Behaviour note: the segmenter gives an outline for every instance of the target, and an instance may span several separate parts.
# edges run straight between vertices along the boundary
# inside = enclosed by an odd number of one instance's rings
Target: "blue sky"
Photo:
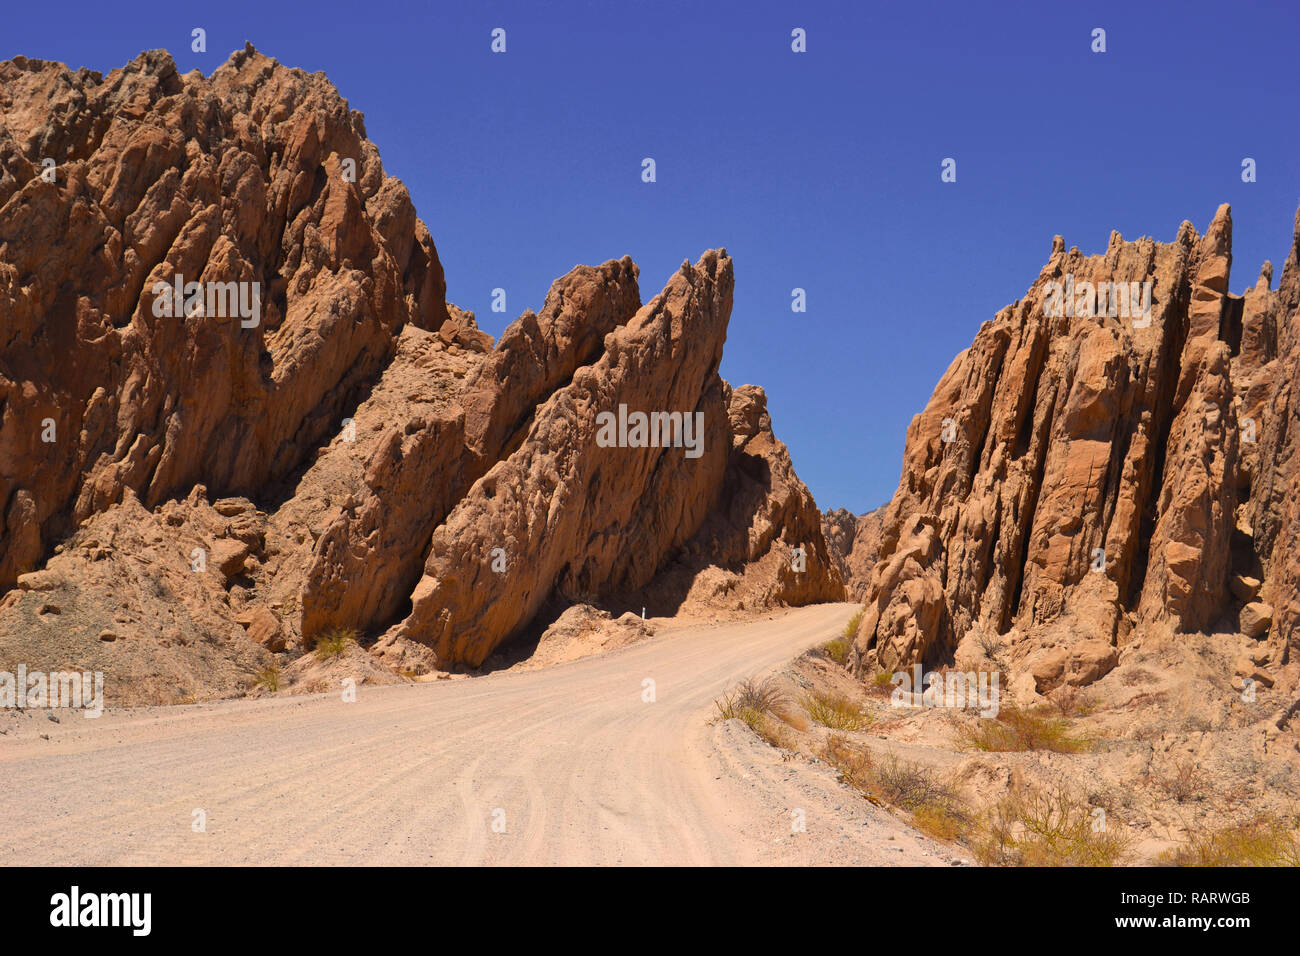
[[[1047,258],[1055,233],[1086,252],[1103,252],[1111,229],[1171,241],[1184,218],[1203,231],[1220,202],[1232,203],[1235,226],[1233,292],[1253,284],[1263,259],[1284,260],[1300,190],[1300,121],[1294,96],[1300,5],[1289,3],[851,3],[696,0],[689,2],[356,2],[176,4],[147,1],[128,4],[10,5],[0,57],[22,54],[109,72],[150,47],[170,50],[181,69],[211,71],[246,40],[287,65],[325,72],[365,119],[389,173],[403,179],[439,247],[451,298],[495,336],[526,307],[538,308],[551,281],[574,266],[629,254],[640,264],[643,300],[656,293],[682,260],[723,245],[735,259],[737,287],[722,375],[766,387],[774,425],[821,506],[865,511],[887,500],[898,482],[905,429],[954,355],[968,345],[981,323],[1025,291]],[[190,52],[190,30],[207,30],[207,54]],[[957,159],[957,183],[939,181],[943,158]],[[807,53],[791,52],[791,29],[807,30]],[[1258,182],[1241,182],[1242,158],[1257,160]],[[657,183],[641,182],[642,158],[656,159]],[[507,53],[489,51],[495,27],[506,29]],[[807,313],[790,311],[794,287],[806,289]],[[507,290],[507,313],[490,311],[495,287]],[[1091,32],[1106,29],[1107,52],[1091,53]]]

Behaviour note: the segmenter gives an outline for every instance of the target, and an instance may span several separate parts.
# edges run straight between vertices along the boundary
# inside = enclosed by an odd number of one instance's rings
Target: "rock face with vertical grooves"
[[[443,273],[434,247],[402,184],[386,175],[361,120],[323,76],[290,70],[247,48],[205,79],[196,72],[181,76],[166,52],[149,52],[106,76],[22,57],[0,65],[0,371],[0,449],[0,587],[12,587],[18,575],[37,566],[59,537],[132,490],[149,508],[202,482],[218,493],[253,494],[291,472],[329,434],[393,356],[397,333],[406,322],[437,329],[446,318]],[[260,314],[255,328],[221,315],[157,316],[155,283],[170,284],[178,274],[186,282],[235,283],[259,284]],[[52,182],[41,175],[51,159]]]
[[[247,46],[211,75],[179,74],[165,51],[148,52],[107,76],[20,57],[0,65],[0,670],[84,666],[105,672],[110,702],[163,703],[244,692],[259,669],[300,656],[324,634],[351,633],[372,653],[368,680],[478,663],[555,600],[617,603],[633,591],[680,596],[663,574],[745,573],[756,583],[752,609],[842,597],[813,502],[773,434],[761,389],[732,389],[717,375],[732,302],[733,267],[725,252],[708,252],[643,308],[636,265],[627,257],[571,270],[494,342],[467,313],[447,303],[439,256],[402,183],[386,175],[362,121],[324,76],[287,68]],[[701,416],[699,449],[602,445],[596,416],[627,410]],[[176,279],[258,292],[255,314],[185,301],[173,317],[161,301]],[[806,570],[794,570],[794,550],[807,553]],[[507,570],[492,570],[497,547]]]
[[[1085,256],[1056,239],[1047,265],[1024,297],[981,326],[972,346],[955,359],[908,431],[901,484],[883,515],[879,559],[872,570],[853,658],[858,669],[950,661],[959,642],[974,633],[1024,633],[1068,617],[1074,644],[1123,645],[1138,628],[1165,628],[1173,632],[1236,631],[1243,602],[1241,579],[1258,580],[1261,602],[1278,610],[1269,639],[1275,664],[1286,666],[1296,643],[1300,477],[1294,452],[1300,418],[1295,393],[1300,357],[1300,269],[1293,243],[1278,290],[1270,291],[1271,264],[1244,297],[1228,292],[1232,224],[1228,206],[1221,206],[1203,237],[1185,221],[1173,243],[1126,242],[1114,232],[1104,255]],[[1111,283],[1152,283],[1150,311],[1112,305]]]

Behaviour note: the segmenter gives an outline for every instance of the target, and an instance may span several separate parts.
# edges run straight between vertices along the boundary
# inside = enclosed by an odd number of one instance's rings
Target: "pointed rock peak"
[[[1232,222],[1229,203],[1220,205],[1204,237],[1204,241],[1208,249],[1216,253],[1225,253],[1231,248]]]
[[[126,72],[138,72],[163,78],[179,75],[174,60],[168,51],[164,49],[154,49],[141,52],[138,56],[127,64]]]
[[[1262,265],[1259,277],[1255,288],[1259,291],[1268,291],[1271,287],[1274,271],[1273,263],[1268,259]]]
[[[1052,244],[1052,255],[1064,253],[1065,247],[1063,236],[1059,235],[1055,235]]]

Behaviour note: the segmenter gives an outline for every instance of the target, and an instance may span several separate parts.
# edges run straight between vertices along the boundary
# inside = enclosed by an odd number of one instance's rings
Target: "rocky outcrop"
[[[572,269],[494,342],[468,313],[448,303],[436,249],[401,183],[386,176],[362,121],[322,75],[288,69],[247,47],[210,76],[180,75],[165,52],[148,53],[107,76],[21,58],[0,65],[0,594],[0,664],[53,668],[85,661],[106,672],[110,701],[158,703],[240,693],[283,660],[286,678],[301,690],[329,680],[335,665],[290,664],[327,632],[354,638],[383,674],[419,674],[478,664],[546,608],[585,600],[622,615],[633,591],[642,605],[679,604],[698,579],[721,573],[745,579],[746,610],[838,598],[844,593],[812,500],[773,433],[761,388],[731,388],[717,375],[732,302],[732,264],[724,251],[708,252],[642,307],[636,266],[627,258]]]
[[[1251,629],[1283,649],[1296,645],[1297,507],[1300,485],[1293,445],[1300,414],[1295,395],[1300,329],[1300,272],[1292,246],[1279,290],[1269,291],[1270,265],[1245,297],[1228,293],[1232,217],[1223,205],[1202,237],[1186,222],[1173,243],[1126,242],[1114,232],[1104,255],[1084,256],[1056,237],[1049,262],[1026,295],[981,327],[972,346],[955,359],[908,431],[901,484],[883,516],[879,550],[853,655],[857,669],[950,660],[958,643],[972,634],[1023,635],[1069,617],[1071,647],[1048,648],[1035,657],[1040,686],[1089,681],[1115,665],[1110,655],[1096,649],[1123,645],[1138,629],[1165,628],[1176,633],[1236,628],[1239,609],[1257,592],[1278,610],[1270,633],[1255,609],[1246,614]],[[1142,283],[1151,283],[1150,311],[1143,309]]]
[[[871,578],[871,574],[879,555],[881,524],[887,506],[883,505],[863,515],[855,516],[845,509],[828,510],[822,514],[823,533],[844,582],[847,597],[852,600],[864,600]]]
[[[362,121],[322,75],[289,70],[248,47],[206,78],[195,72],[181,76],[166,52],[147,53],[107,76],[20,57],[0,65],[0,410],[0,588],[36,566],[77,523],[119,501],[128,488],[149,508],[204,481],[216,493],[258,495],[267,484],[287,476],[327,437],[394,355],[397,333],[406,322],[437,330],[447,319],[442,271],[434,245],[400,183],[386,176]],[[169,291],[178,277],[214,293],[173,302]]]
[[[654,613],[714,618],[776,606],[795,606],[844,598],[842,576],[822,533],[819,511],[809,491],[795,473],[787,448],[774,434],[764,389],[748,385],[733,389],[723,381],[723,394],[731,429],[731,443],[718,500],[696,532],[643,590],[617,595],[626,607],[646,606]]]
[[[695,267],[685,264],[663,292],[605,340],[603,354],[539,407],[524,443],[477,482],[433,537],[422,577],[412,593],[412,611],[397,633],[433,647],[440,658],[478,664],[508,635],[533,618],[554,590],[575,601],[647,583],[667,555],[686,541],[716,499],[731,444],[718,370],[732,298],[732,264],[724,252],[708,252]],[[677,414],[679,431],[702,428],[698,458],[680,441],[675,446],[653,433],[636,437],[631,426],[611,444],[602,440],[602,416],[646,415],[651,412]]]

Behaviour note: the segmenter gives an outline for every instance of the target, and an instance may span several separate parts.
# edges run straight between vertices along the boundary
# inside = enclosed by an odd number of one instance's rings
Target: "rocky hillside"
[[[148,52],[109,76],[19,57],[0,66],[0,594],[0,667],[102,669],[110,701],[167,702],[241,692],[255,671],[311,647],[322,634],[355,632],[377,665],[409,673],[478,664],[546,609],[580,602],[676,610],[685,604],[745,610],[842,598],[842,576],[823,539],[819,511],[772,432],[762,389],[732,388],[717,375],[732,304],[733,263],[724,250],[708,251],[644,305],[630,258],[575,268],[494,341],[447,300],[439,256],[402,183],[386,175],[362,120],[322,75],[289,69],[247,47],[210,76],[179,74],[166,52]]]
[[[1006,646],[1027,693],[1094,681],[1115,666],[1124,648],[1148,633],[1225,635],[1221,642],[1241,647],[1236,674],[1295,688],[1300,608],[1300,377],[1300,220],[1276,289],[1267,262],[1254,288],[1239,296],[1229,293],[1232,219],[1223,205],[1203,236],[1184,221],[1174,242],[1126,241],[1114,232],[1104,255],[1084,256],[1057,237],[1047,264],[1026,294],[981,327],[971,347],[956,357],[908,431],[901,484],[882,517],[879,554],[866,589],[866,607],[852,657],[859,670],[951,662],[964,641]]]

